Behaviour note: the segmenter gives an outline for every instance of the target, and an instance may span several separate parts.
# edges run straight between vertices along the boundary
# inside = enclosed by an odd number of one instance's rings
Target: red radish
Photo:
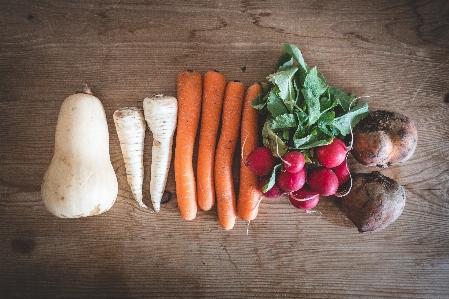
[[[339,186],[340,186],[346,183],[349,179],[350,178],[350,174],[348,166],[345,160],[343,163],[331,169],[333,170],[336,175],[338,179],[338,182]]]
[[[300,209],[306,211],[308,211],[315,207],[318,204],[319,200],[319,196],[317,196],[309,200],[303,201],[299,201],[295,200],[290,197],[289,198],[290,202],[295,208]]]
[[[317,197],[319,197],[319,194],[316,192],[310,189],[311,188],[307,185],[305,185],[300,189],[291,193],[290,196],[297,201],[306,201],[312,199],[316,196]]]
[[[269,198],[276,198],[280,196],[284,193],[284,189],[283,191],[276,182],[275,183],[272,188],[266,191],[265,193],[262,191],[263,196]],[[264,177],[260,180],[259,187],[261,191],[263,187],[267,182],[269,178],[267,177]]]
[[[296,173],[303,169],[305,164],[305,159],[302,153],[301,153],[297,151],[291,151],[284,156],[283,161],[283,165],[285,170],[291,173]]]
[[[275,158],[272,154],[270,149],[266,147],[262,146],[263,147],[258,147],[251,151],[247,157],[246,161],[244,163],[253,173],[259,176],[264,176],[270,174],[274,167],[276,162]]]
[[[289,197],[290,203],[295,207],[302,210],[307,211],[315,207],[319,201],[320,198],[318,193],[314,191],[311,190],[308,186],[304,186],[304,187],[296,191],[291,193]]]
[[[323,196],[327,196],[334,195],[338,188],[338,179],[335,173],[330,169],[323,167],[319,167],[311,172],[308,176],[308,184],[310,188],[318,193]]]
[[[290,192],[298,190],[303,187],[304,184],[306,180],[306,169],[304,168],[299,171],[300,172],[295,173],[291,173],[287,171],[280,171],[277,178],[277,182],[280,188],[288,192]]]
[[[317,158],[320,164],[328,168],[332,168],[337,166],[341,164],[345,160],[348,150],[344,142],[338,138],[334,138],[332,142],[328,145],[320,146],[315,149],[316,158]]]

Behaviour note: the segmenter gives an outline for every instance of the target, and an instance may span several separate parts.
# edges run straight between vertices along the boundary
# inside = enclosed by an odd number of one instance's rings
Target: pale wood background
[[[4,1],[0,6],[0,298],[145,298],[149,297],[262,298],[290,297],[301,298],[449,298],[449,102],[449,4],[448,0],[390,1],[317,1],[313,0],[243,1]],[[175,199],[164,205],[159,215],[143,209],[132,199],[112,118],[113,111],[123,106],[141,106],[144,97],[156,93],[175,94],[175,77],[181,69],[219,70],[231,80],[238,79],[247,85],[264,79],[273,69],[283,43],[294,43],[300,47],[308,64],[322,70],[329,83],[364,98],[374,110],[380,108],[401,112],[413,118],[419,129],[418,149],[410,161],[381,171],[406,187],[407,203],[402,216],[383,232],[372,234],[359,234],[341,212],[334,197],[323,198],[316,209],[322,214],[306,214],[294,209],[285,198],[262,201],[258,218],[249,225],[240,219],[233,230],[225,231],[218,225],[216,211],[200,212],[193,222],[184,221],[179,216]],[[109,121],[111,157],[119,180],[119,197],[111,210],[101,216],[71,220],[55,218],[45,210],[39,194],[42,177],[53,155],[55,125],[61,102],[84,82],[90,83],[104,105]],[[148,132],[146,160],[146,200],[148,204],[148,174],[151,136]],[[372,171],[359,165],[350,157],[353,171]],[[166,187],[174,192],[173,172]]]

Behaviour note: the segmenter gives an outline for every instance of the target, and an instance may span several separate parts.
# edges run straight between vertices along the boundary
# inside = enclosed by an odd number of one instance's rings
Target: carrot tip
[[[189,221],[194,220],[196,217],[196,215],[190,215],[188,216],[182,216],[183,219]]]
[[[229,230],[233,229],[234,225],[234,223],[227,225],[221,225],[224,230]]]

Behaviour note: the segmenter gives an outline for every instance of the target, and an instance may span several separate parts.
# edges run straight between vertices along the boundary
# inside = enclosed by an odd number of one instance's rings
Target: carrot
[[[237,216],[236,205],[236,199],[234,187],[232,168],[233,159],[240,129],[241,114],[244,95],[244,85],[238,81],[232,81],[227,84],[224,97],[222,117],[222,125],[215,157],[214,174],[218,216],[220,224],[224,229],[228,230],[233,228]]]
[[[252,173],[252,172],[244,163],[246,160],[249,153],[259,145],[258,112],[258,111],[251,106],[252,100],[258,95],[262,93],[262,89],[259,84],[255,83],[248,88],[245,95],[243,106],[241,130],[242,154],[242,158],[240,164],[240,186],[237,207],[238,217],[244,220],[252,220],[256,218],[258,211],[258,205],[262,195],[261,191],[258,187],[259,181],[258,176]]]
[[[127,181],[134,197],[141,207],[146,208],[148,207],[142,202],[143,196],[142,191],[144,172],[143,153],[144,155],[144,140],[146,127],[144,117],[143,111],[141,108],[131,107],[124,107],[114,112],[113,117],[119,139],[121,149],[125,164],[125,166]]]
[[[198,151],[197,172],[197,184],[198,204],[202,210],[207,211],[212,208],[215,202],[215,194],[213,170],[219,123],[223,104],[223,100],[226,83],[226,77],[217,71],[209,71],[204,74],[203,81],[203,94],[201,120]]]
[[[182,219],[191,220],[196,217],[197,207],[196,182],[193,167],[193,156],[194,146],[200,118],[202,91],[202,77],[200,73],[195,71],[182,71],[178,74],[177,81],[178,119],[174,160],[174,166],[176,190],[178,206]]]

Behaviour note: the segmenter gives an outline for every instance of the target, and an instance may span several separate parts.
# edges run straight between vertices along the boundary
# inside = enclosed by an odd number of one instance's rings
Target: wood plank
[[[445,0],[391,1],[290,1],[147,1],[117,2],[95,1],[0,1],[0,225],[0,298],[121,298],[174,297],[235,298],[246,297],[269,298],[279,297],[312,298],[447,298],[449,293],[449,135],[447,131],[449,82],[449,6]],[[176,94],[175,77],[181,69],[220,70],[230,80],[239,79],[246,85],[263,80],[272,72],[283,43],[293,43],[299,46],[309,65],[318,67],[330,84],[361,97],[373,109],[385,109],[403,113],[415,120],[419,135],[418,148],[410,161],[380,171],[405,187],[407,199],[405,210],[398,220],[382,232],[360,235],[343,213],[335,197],[322,198],[314,213],[303,213],[291,207],[286,197],[262,201],[257,219],[249,223],[238,219],[234,230],[224,231],[218,224],[216,210],[200,212],[194,221],[182,221],[177,208],[176,197],[164,205],[158,214],[140,208],[133,199],[126,181],[124,165],[111,114],[122,106],[141,106],[143,98],[154,93]],[[53,155],[55,126],[61,102],[84,82],[90,83],[103,104],[108,118],[111,158],[119,183],[119,196],[111,210],[99,216],[82,219],[59,219],[46,212],[40,196],[40,183]],[[144,196],[148,205],[151,135],[148,130],[146,144]],[[349,165],[355,173],[375,170],[363,167],[350,156]],[[173,172],[171,168],[167,189],[176,195]],[[234,167],[237,171],[239,157],[237,152]]]

